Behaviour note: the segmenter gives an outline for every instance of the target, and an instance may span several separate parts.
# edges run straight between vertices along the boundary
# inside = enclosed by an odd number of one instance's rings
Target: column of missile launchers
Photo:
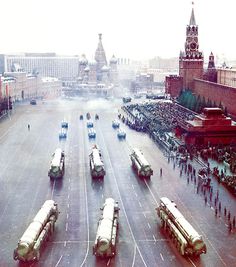
[[[42,245],[47,238],[51,236],[54,230],[55,223],[58,217],[59,212],[58,211],[57,204],[52,200],[47,200],[42,207],[33,220],[19,241],[17,247],[14,251],[13,259],[23,261],[39,260],[40,253],[40,249]],[[116,244],[118,225],[118,202],[115,202],[111,197],[105,200],[104,205],[102,209],[102,215],[99,221],[96,239],[93,247],[93,251],[94,255],[102,257],[110,257],[115,255],[116,251]],[[133,167],[135,164],[139,175],[139,167],[140,169],[143,161],[150,166],[146,161],[142,153],[136,149],[130,156]],[[162,222],[162,219],[160,215],[161,205],[157,209]],[[101,245],[103,248],[103,252],[99,249]],[[104,252],[104,247],[107,249]],[[100,151],[99,152],[99,156],[101,156]],[[169,218],[168,214],[166,218]],[[111,229],[107,232],[107,229]],[[184,254],[182,249],[182,254]],[[152,168],[151,171],[153,173]],[[22,251],[24,252],[22,255]],[[63,154],[64,157],[64,151]]]

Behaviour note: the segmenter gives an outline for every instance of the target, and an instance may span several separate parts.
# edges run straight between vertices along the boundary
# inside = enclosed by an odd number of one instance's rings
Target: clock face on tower
[[[190,45],[191,50],[195,50],[196,48],[196,43],[194,42],[193,41]]]

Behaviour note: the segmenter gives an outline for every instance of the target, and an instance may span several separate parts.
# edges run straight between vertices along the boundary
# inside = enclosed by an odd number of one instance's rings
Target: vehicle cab
[[[120,138],[124,138],[125,140],[126,136],[126,132],[124,131],[125,130],[120,128],[117,133],[117,137]]]
[[[90,120],[91,118],[91,116],[89,112],[87,112],[86,115],[87,120]]]
[[[65,129],[66,128],[62,128],[60,132],[59,133],[59,139],[66,138],[67,138],[67,133]]]
[[[96,130],[93,128],[89,128],[88,131],[88,137],[91,138],[95,138],[96,136]]]
[[[130,97],[123,97],[123,99],[122,97],[123,103],[127,103],[131,102],[132,98]]]
[[[61,122],[61,127],[64,128],[68,128],[68,122],[64,121]]]
[[[30,102],[31,105],[36,105],[37,104],[36,99],[31,99]]]
[[[93,126],[93,121],[92,120],[88,120],[87,123],[87,128],[92,128]]]
[[[112,127],[115,128],[119,128],[120,124],[121,123],[117,120],[113,120],[112,123]]]

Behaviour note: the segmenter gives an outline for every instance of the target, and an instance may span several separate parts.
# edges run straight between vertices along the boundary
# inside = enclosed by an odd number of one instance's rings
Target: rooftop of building
[[[190,121],[186,121],[186,124],[182,126],[184,129],[190,132],[195,132],[193,131],[200,132],[198,131],[203,132],[208,133],[206,132],[214,131],[215,133],[220,132],[228,131],[232,131],[236,132],[236,122],[232,121],[231,117],[226,117],[223,112],[220,108],[204,108],[202,114],[198,115],[195,116],[194,120]]]

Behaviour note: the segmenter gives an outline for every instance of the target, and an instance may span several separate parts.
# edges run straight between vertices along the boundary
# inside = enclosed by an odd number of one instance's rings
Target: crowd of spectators
[[[181,106],[176,103],[170,102],[149,102],[151,103],[138,104],[134,104],[128,105],[123,107],[123,110],[129,115],[126,121],[125,121],[130,127],[147,132],[150,134],[154,132],[160,132],[160,133],[173,131],[180,123],[184,123],[186,119],[187,120],[192,120],[194,117],[194,112],[191,111]]]
[[[236,173],[236,147],[232,145],[233,146],[227,146],[220,145],[216,146],[210,146],[206,148],[200,150],[200,154],[203,159],[207,160],[208,158],[212,158],[212,159],[217,161],[218,162],[223,163],[227,166],[228,166],[231,171],[231,172]]]
[[[219,182],[226,186],[229,190],[235,194],[236,194],[236,147],[234,146],[224,146],[220,145],[218,146],[210,147],[202,149],[200,152],[201,157],[206,161],[210,158],[220,163],[223,163],[224,167],[224,168],[220,170],[217,166],[213,168],[212,172],[218,181]],[[230,173],[227,173],[226,171],[227,167],[230,171]]]
[[[176,128],[186,123],[186,121],[193,120],[195,115],[193,111],[187,109],[174,102],[161,102],[153,102],[141,104],[133,104],[122,106],[123,112],[119,114],[119,118],[131,128],[140,131],[148,133],[155,142],[163,146],[171,152],[177,152],[174,154],[181,154],[183,158],[188,158],[192,159],[195,157],[201,157],[209,167],[208,159],[211,158],[216,161],[221,162],[228,166],[232,173],[236,173],[236,146],[235,148],[231,146],[225,147],[221,145],[213,147],[209,145],[208,147],[202,146],[187,146],[179,139],[175,138],[174,134],[173,134]],[[217,177],[219,182],[221,182],[236,194],[236,175],[227,175],[225,172],[217,173],[217,168],[210,171]]]

